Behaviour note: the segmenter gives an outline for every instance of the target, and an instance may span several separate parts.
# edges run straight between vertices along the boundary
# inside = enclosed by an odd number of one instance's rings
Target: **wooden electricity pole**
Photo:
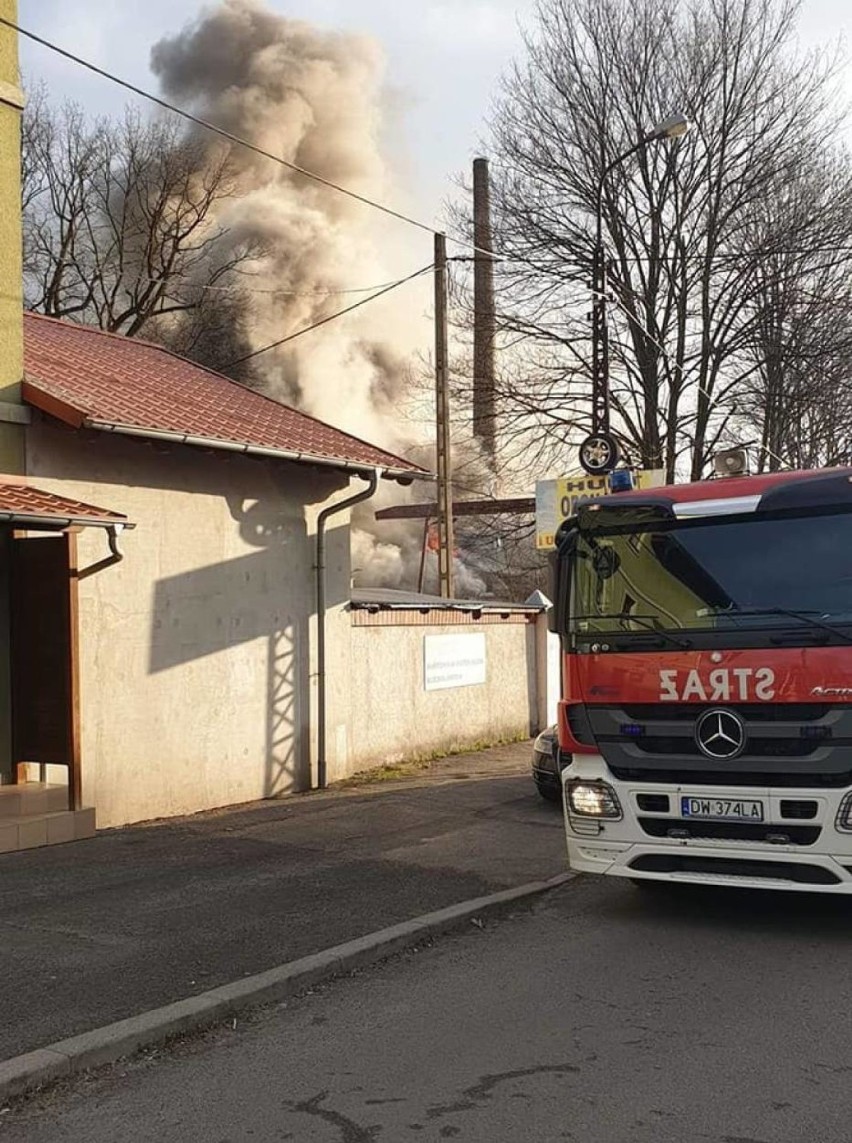
[[[436,417],[437,461],[437,510],[439,581],[441,598],[454,598],[453,552],[454,548],[449,392],[447,301],[447,272],[446,239],[445,234],[435,233],[434,240],[435,327]]]

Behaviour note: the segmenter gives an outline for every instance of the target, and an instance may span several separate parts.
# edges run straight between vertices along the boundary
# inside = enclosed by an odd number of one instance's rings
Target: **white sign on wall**
[[[486,637],[484,632],[465,634],[425,635],[423,644],[424,662],[424,690],[433,690],[484,684],[486,680]]]

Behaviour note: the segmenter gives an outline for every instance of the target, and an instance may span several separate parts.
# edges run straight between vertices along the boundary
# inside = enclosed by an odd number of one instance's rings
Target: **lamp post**
[[[605,475],[614,469],[619,459],[618,445],[610,430],[609,389],[609,347],[606,305],[607,284],[606,275],[606,254],[603,243],[603,198],[606,182],[611,172],[627,159],[653,142],[682,136],[689,130],[689,123],[682,114],[675,114],[659,123],[637,143],[619,155],[604,167],[597,184],[595,204],[596,228],[592,264],[592,432],[580,445],[580,464],[586,472],[593,475]]]

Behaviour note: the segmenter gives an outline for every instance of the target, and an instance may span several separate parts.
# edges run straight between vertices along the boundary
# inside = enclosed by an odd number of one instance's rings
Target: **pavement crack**
[[[466,1101],[458,1101],[454,1103],[441,1105],[436,1105],[427,1109],[427,1118],[432,1119],[439,1118],[449,1114],[475,1109],[477,1105],[472,1101],[468,1100]]]
[[[541,1065],[525,1069],[520,1069],[481,1077],[479,1083],[463,1091],[461,1095],[474,1100],[481,1100],[490,1098],[492,1090],[502,1084],[513,1080],[548,1074],[561,1075],[577,1073],[581,1070],[577,1065],[564,1063],[565,1064]]]
[[[453,1103],[434,1105],[427,1110],[427,1118],[432,1119],[459,1112],[474,1110],[478,1103],[490,1099],[494,1089],[503,1084],[514,1080],[528,1078],[539,1075],[563,1075],[577,1073],[581,1070],[577,1065],[565,1063],[564,1064],[544,1065],[504,1072],[481,1077],[478,1083],[462,1091],[460,1099]]]
[[[307,1100],[298,1102],[286,1100],[283,1105],[292,1111],[313,1116],[333,1125],[339,1129],[341,1143],[369,1143],[377,1138],[382,1129],[380,1125],[362,1126],[341,1113],[322,1106],[329,1095],[329,1090],[323,1090]]]
[[[104,933],[95,933],[86,931],[72,925],[31,921],[16,921],[5,919],[0,922],[0,929],[6,929],[26,934],[33,933],[39,933],[51,936],[69,937],[98,946],[113,947],[125,946],[129,943],[128,939],[120,936]]]

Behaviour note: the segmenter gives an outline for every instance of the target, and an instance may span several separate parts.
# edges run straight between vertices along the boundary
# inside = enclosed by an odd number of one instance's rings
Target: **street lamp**
[[[592,265],[592,433],[580,445],[580,463],[585,471],[593,475],[604,475],[614,470],[619,458],[618,445],[610,430],[609,401],[609,349],[606,307],[606,258],[602,234],[603,212],[603,197],[606,181],[613,170],[631,156],[653,142],[680,137],[688,131],[690,125],[684,115],[677,113],[662,121],[635,144],[605,166],[598,181],[595,200],[596,234]]]

